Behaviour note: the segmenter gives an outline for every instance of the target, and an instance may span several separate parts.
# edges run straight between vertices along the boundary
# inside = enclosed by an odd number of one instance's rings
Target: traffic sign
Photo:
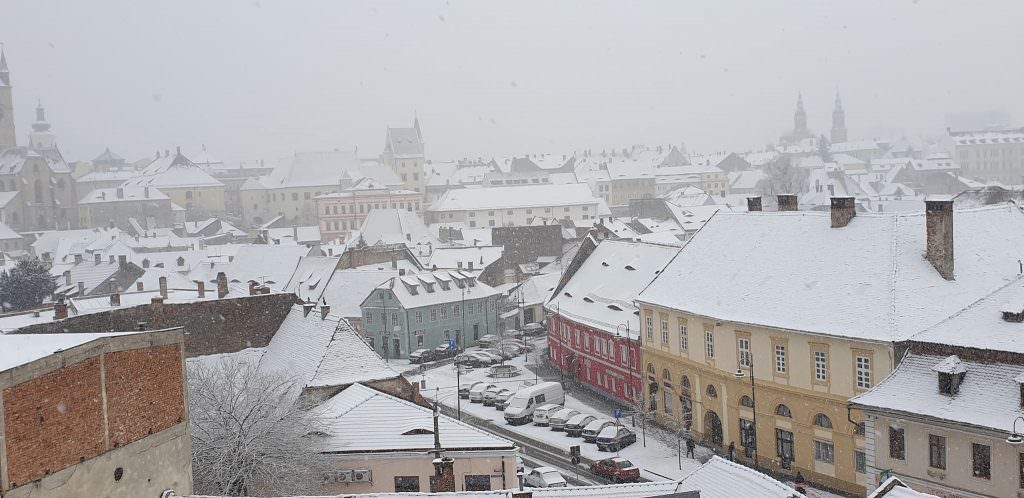
[[[622,413],[620,408],[616,408],[615,412],[614,413],[614,418],[619,419],[622,417]]]
[[[456,343],[455,339],[451,339],[449,340],[448,349],[452,351],[453,351],[457,349]]]
[[[425,373],[427,369],[426,364],[421,364],[420,363],[419,368],[420,373]]]

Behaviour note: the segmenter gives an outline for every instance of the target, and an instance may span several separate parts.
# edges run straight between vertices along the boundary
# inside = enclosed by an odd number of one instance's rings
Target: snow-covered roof
[[[557,295],[552,296],[545,306],[548,310],[580,323],[602,330],[615,333],[620,324],[628,324],[631,336],[636,338],[640,322],[634,303],[637,294],[654,279],[669,260],[679,251],[678,247],[656,244],[606,239],[596,248]]]
[[[1016,144],[1024,143],[1024,128],[1019,129],[1002,131],[957,132],[953,136],[953,140],[957,146],[979,145]]]
[[[332,313],[347,318],[358,317],[362,315],[360,305],[373,290],[391,278],[398,276],[398,270],[386,269],[382,270],[370,269],[346,269],[344,270],[336,270],[325,288],[321,297],[332,309]]]
[[[429,257],[424,266],[428,268],[475,270],[482,270],[496,261],[503,255],[504,246],[488,246],[478,245],[476,246],[454,247],[435,247]]]
[[[386,140],[385,149],[399,158],[416,158],[424,156],[424,149],[422,140],[420,136],[419,131],[416,127],[402,128],[398,128],[388,127]]]
[[[396,378],[401,374],[390,367],[373,349],[368,346],[346,320],[332,313],[324,318],[319,306],[308,306],[309,314],[305,312],[303,305],[294,305],[269,343],[259,365],[260,369],[266,371],[280,371],[295,377],[297,382],[306,387],[341,386],[357,383]]]
[[[311,225],[309,226],[283,227],[267,229],[267,235],[269,240],[284,245],[294,244],[319,243],[321,240],[321,234],[319,225]],[[297,234],[297,241],[295,236]]]
[[[551,206],[592,205],[599,203],[586,184],[562,184],[560,185],[533,185],[456,189],[448,191],[429,209],[436,212],[538,207]]]
[[[198,187],[223,187],[222,183],[211,176],[179,152],[173,155],[168,154],[156,159],[140,172],[139,176],[125,180],[123,187],[138,187],[175,188]]]
[[[867,498],[939,498],[934,495],[916,491],[905,484],[895,476],[891,476],[880,484],[879,487],[869,494]]]
[[[729,184],[731,189],[754,190],[760,181],[765,178],[765,176],[762,170],[750,169],[752,170],[736,171],[728,173]]]
[[[914,335],[911,340],[921,342],[1024,354],[1024,323],[1009,322],[1003,319],[1003,311],[1010,311],[1010,303],[1016,303],[1022,306],[1014,312],[1019,313],[1024,312],[1024,280],[1017,279],[1004,287],[972,303],[948,318]]]
[[[79,204],[86,204],[120,202],[158,201],[170,199],[156,188],[150,188],[139,186],[127,186],[125,187],[94,189],[84,196],[79,202]]]
[[[273,289],[283,289],[291,278],[300,259],[311,251],[304,246],[290,245],[259,245],[253,244],[240,246],[231,263],[210,265],[204,264],[196,266],[189,274],[189,278],[193,280],[209,280],[216,277],[217,272],[224,271],[231,281],[246,283],[251,280],[267,284]]]
[[[943,420],[962,428],[975,427],[1009,433],[1012,429],[1012,421],[1021,414],[1020,386],[1016,380],[1024,371],[1024,366],[1001,363],[980,362],[969,360],[961,361],[966,372],[955,395],[942,394],[939,390],[938,375],[932,368],[948,358],[940,355],[910,353],[889,376],[869,391],[853,398],[850,402],[853,406],[874,411],[888,412],[898,417],[917,416]]]
[[[245,189],[275,189],[284,188],[333,187],[337,188],[342,178],[356,179],[369,177],[388,185],[398,185],[402,183],[391,169],[374,162],[362,162],[355,150],[340,151],[336,150],[324,152],[301,152],[283,160],[267,175],[245,185]]]
[[[714,204],[714,199],[708,194],[700,188],[690,185],[683,185],[660,195],[659,197],[677,206],[684,207],[707,205]]]
[[[542,273],[537,275],[533,275],[520,285],[518,289],[518,293],[524,306],[529,306],[542,304],[548,300],[558,283],[561,277],[561,273],[554,272],[550,273]]]
[[[956,355],[951,355],[931,367],[931,370],[938,373],[953,374],[959,374],[966,373],[967,369],[963,361]]]
[[[953,212],[955,280],[945,280],[923,256],[926,249],[925,213],[899,214],[859,214],[844,228],[830,228],[830,214],[814,212],[778,212],[738,213],[719,211],[689,242],[651,285],[637,297],[642,302],[733,322],[877,341],[902,340],[940,321],[1017,278],[1018,259],[1024,259],[1024,214],[1016,205],[1007,204]]]
[[[462,300],[481,299],[500,294],[496,289],[476,280],[474,274],[458,270],[439,270],[435,271],[411,274],[384,282],[378,288],[391,290],[404,309],[410,309],[446,303],[454,303]],[[460,288],[455,281],[472,281],[473,285],[463,284],[465,288]],[[447,290],[442,286],[442,282],[449,282]]]
[[[372,389],[361,384],[354,384],[315,408],[314,413],[322,417],[326,424],[324,431],[328,435],[318,438],[315,443],[321,451],[335,453],[394,452],[426,452],[434,447],[433,414],[431,409],[407,401]],[[513,450],[515,443],[445,415],[440,415],[438,421],[440,444],[448,451],[470,450]]]
[[[769,476],[741,464],[729,461],[718,456],[712,458],[688,475],[680,480],[676,492],[700,490],[700,498],[726,498],[747,497],[770,498],[790,498],[796,496],[800,496],[795,489]]]
[[[379,244],[405,244],[411,246],[418,244],[430,244],[435,247],[441,244],[440,240],[432,234],[430,230],[416,213],[401,209],[372,209],[367,215],[359,231],[366,243],[371,246]]]
[[[315,256],[303,256],[299,260],[294,272],[284,287],[283,291],[295,293],[301,299],[305,301],[318,302],[327,287],[330,280],[341,257]]]
[[[3,223],[0,223],[0,240],[22,239],[22,236],[16,232],[7,225]]]
[[[109,333],[79,333],[57,334],[0,334],[0,372],[43,358],[57,352],[85,344],[102,338],[134,334],[139,332],[125,332],[117,333],[111,332]]]

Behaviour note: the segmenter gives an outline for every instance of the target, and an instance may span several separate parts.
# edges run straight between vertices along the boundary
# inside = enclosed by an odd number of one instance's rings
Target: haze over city
[[[852,2],[570,2],[291,2],[249,1],[153,3],[125,1],[72,2],[11,0],[3,4],[0,29],[17,91],[17,129],[27,132],[38,98],[47,107],[67,157],[92,157],[108,145],[133,160],[176,145],[195,152],[204,143],[228,162],[262,158],[270,162],[295,151],[359,147],[364,151],[378,150],[384,126],[408,126],[415,111],[430,130],[425,138],[434,159],[568,151],[646,143],[686,143],[691,151],[745,150],[763,147],[790,127],[797,92],[803,91],[810,129],[826,134],[835,93],[841,91],[852,136],[863,138],[942,133],[944,112],[999,108],[1024,117],[1024,104],[1016,93],[1024,79],[1024,65],[1017,63],[1022,2],[890,1]]]

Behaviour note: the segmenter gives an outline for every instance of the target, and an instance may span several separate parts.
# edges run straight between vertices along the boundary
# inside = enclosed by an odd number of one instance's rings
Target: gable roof
[[[844,228],[830,228],[830,213],[804,212],[773,212],[739,213],[719,211],[687,244],[652,284],[637,297],[638,301],[726,321],[875,341],[902,340],[936,323],[1017,278],[1018,259],[1024,259],[1024,214],[1016,205],[1006,204],[954,212],[955,280],[945,281],[925,257],[925,213],[893,214],[859,214]]]
[[[184,156],[180,151],[173,155],[168,154],[156,159],[140,172],[139,176],[126,180],[122,186],[153,187],[162,188],[209,187],[223,187],[222,183],[211,176],[207,172]]]
[[[354,384],[317,407],[317,412],[325,417],[327,424],[326,431],[329,435],[317,441],[322,452],[349,453],[393,451],[399,452],[408,451],[424,452],[434,448],[433,413],[430,409],[369,388],[360,384]],[[438,421],[440,443],[447,451],[470,450],[515,450],[515,445],[510,441],[445,415],[440,415]]]
[[[449,190],[435,203],[430,207],[430,211],[450,211],[522,208],[552,206],[597,204],[598,200],[586,184],[570,184],[548,185],[532,185],[501,187],[471,188]],[[537,213],[538,217],[543,213]]]
[[[423,143],[416,128],[394,128],[388,127],[385,147],[385,151],[393,154],[397,158],[415,158],[424,156],[424,150]]]
[[[680,480],[677,491],[685,491],[700,490],[700,498],[724,498],[747,497],[770,498],[789,498],[800,495],[795,489],[767,475],[740,464],[732,462],[718,456],[712,458],[688,475]]]

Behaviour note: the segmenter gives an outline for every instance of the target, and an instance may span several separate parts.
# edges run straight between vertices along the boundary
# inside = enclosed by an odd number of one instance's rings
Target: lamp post
[[[1018,432],[1017,427],[1017,421],[1024,421],[1024,417],[1019,416],[1014,419],[1012,431],[1011,435],[1006,438],[1006,442],[1011,445],[1015,446],[1020,445],[1024,442],[1024,434]]]
[[[749,361],[751,392],[751,396],[753,415],[752,427],[753,433],[753,461],[755,469],[758,465],[757,447],[758,443],[757,437],[756,400],[756,393],[754,369],[753,351],[749,351],[747,355]],[[738,379],[743,379],[746,375],[742,368],[738,368],[734,375]]]

